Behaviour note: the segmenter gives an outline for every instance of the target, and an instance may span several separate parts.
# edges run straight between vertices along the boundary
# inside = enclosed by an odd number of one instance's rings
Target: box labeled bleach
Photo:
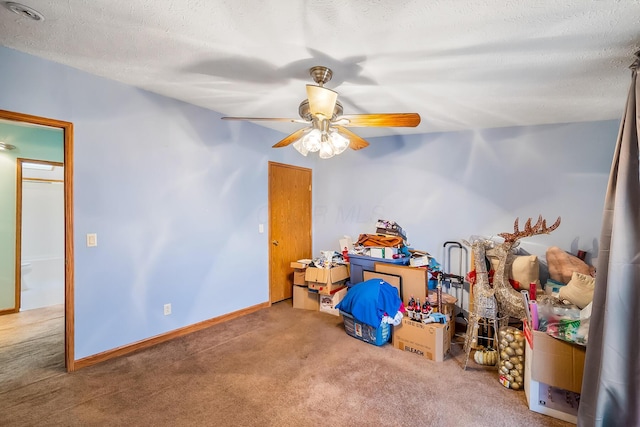
[[[395,348],[405,351],[411,352],[430,360],[437,362],[442,362],[450,350],[451,338],[449,323],[445,324],[436,323],[426,324],[408,319],[403,317],[401,324],[393,327],[392,341]]]

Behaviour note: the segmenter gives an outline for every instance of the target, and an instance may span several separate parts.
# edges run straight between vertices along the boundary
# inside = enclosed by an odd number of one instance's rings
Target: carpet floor
[[[9,319],[0,319],[0,426],[375,426],[567,426],[571,424],[528,410],[524,392],[505,389],[498,381],[496,370],[471,363],[466,370],[461,369],[464,359],[461,345],[454,344],[450,355],[441,363],[432,362],[414,354],[395,349],[389,344],[379,347],[359,341],[345,333],[341,318],[318,312],[293,309],[289,299],[271,307],[150,348],[70,373],[64,372],[63,333],[46,333],[63,327],[62,309],[53,310],[36,323],[20,313]]]

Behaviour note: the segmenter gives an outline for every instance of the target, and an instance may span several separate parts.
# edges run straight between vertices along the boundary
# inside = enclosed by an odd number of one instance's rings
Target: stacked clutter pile
[[[348,267],[340,253],[333,251],[323,251],[323,256],[309,260],[300,260],[290,263],[294,270],[293,281],[293,307],[302,309],[315,310],[338,316],[339,312],[335,307],[346,294],[346,283],[349,277]]]
[[[376,224],[376,234],[360,234],[358,239],[354,244],[349,236],[344,236],[344,239],[340,239],[340,245],[350,264],[350,279],[348,287],[364,281],[364,271],[373,271],[375,263],[382,262],[400,265],[408,265],[410,253],[406,244],[406,234],[402,228],[394,222],[383,220],[378,220]],[[390,227],[387,234],[381,232],[387,230],[382,227]]]
[[[352,254],[384,259],[397,259],[411,256],[408,250],[406,232],[398,224],[393,221],[379,219],[376,223],[376,234],[360,234],[357,243],[349,253]]]
[[[428,252],[411,248],[407,242],[407,236],[405,230],[398,224],[394,221],[379,219],[376,223],[376,235],[361,234],[358,240],[358,245],[362,246],[359,251],[356,247],[355,253],[363,253],[373,258],[383,258],[394,264],[405,265],[409,265],[413,267],[421,267],[429,270],[429,289],[435,289],[437,284],[437,276],[440,271],[440,264]]]
[[[595,287],[595,268],[586,264],[583,259],[586,253],[582,252],[580,257],[574,256],[556,247],[549,247],[546,254],[550,277],[544,285],[545,294],[539,295],[529,293],[529,300],[531,323],[531,330],[544,332],[553,337],[576,344],[586,346],[587,342],[592,301]]]
[[[430,285],[438,282],[430,276],[439,272],[439,263],[426,252],[409,249],[405,232],[395,221],[377,220],[374,234],[361,234],[355,244],[348,235],[338,241],[341,253],[323,250],[323,257],[312,260],[300,260],[291,264],[294,269],[294,307],[318,310],[342,316],[346,333],[359,340],[379,346],[386,344],[393,338],[393,347],[411,352],[433,361],[442,361],[449,352],[453,331],[453,317],[456,298],[450,295],[429,291]],[[405,307],[414,296],[426,304],[425,309],[414,299],[408,312]],[[316,303],[310,307],[304,307],[297,302],[311,299]],[[415,266],[409,266],[411,258]],[[345,283],[346,276],[350,279]]]
[[[379,219],[376,223],[376,234],[360,234],[356,244],[347,245],[352,240],[347,236],[340,240],[341,247],[346,250],[351,265],[350,272],[350,285],[356,284],[364,280],[363,271],[373,271],[375,263],[381,262],[403,266],[410,265],[414,267],[421,267],[429,270],[432,275],[429,280],[430,289],[435,289],[437,280],[435,275],[439,270],[440,266],[434,258],[430,256],[428,252],[412,249],[407,244],[406,232],[394,221]]]
[[[541,215],[534,225],[530,217],[521,231],[517,218],[514,222],[514,232],[497,233],[504,241],[499,243],[489,239],[473,237],[471,244],[474,270],[467,275],[470,283],[474,302],[467,330],[465,349],[468,358],[470,349],[481,339],[479,328],[491,332],[481,338],[487,338],[492,347],[474,354],[474,361],[486,365],[498,365],[500,383],[509,388],[519,390],[524,388],[528,409],[571,422],[576,423],[584,368],[585,348],[574,343],[581,335],[570,319],[564,319],[572,309],[560,306],[565,302],[545,292],[539,292],[540,278],[537,257],[529,255],[520,255],[516,249],[520,238],[550,233],[560,225],[560,217],[549,227]],[[581,260],[553,246],[547,250],[547,260],[551,279],[565,283],[571,279],[583,280],[582,275],[577,277],[575,267],[583,269],[577,272],[587,276],[595,272]],[[581,282],[570,294],[574,304],[584,305],[590,303],[589,285]],[[520,321],[523,325],[523,330],[515,327]],[[574,316],[583,307],[575,307]],[[494,268],[495,272],[493,283],[490,278]]]
[[[595,282],[595,269],[584,262],[584,253],[577,257],[555,247],[549,247],[546,254],[550,277],[544,285],[544,293],[536,294],[523,291],[524,298],[528,298],[528,317],[525,321],[525,356],[524,387],[530,410],[558,418],[572,423],[576,422],[581,390],[592,301]],[[544,401],[537,396],[545,396]]]

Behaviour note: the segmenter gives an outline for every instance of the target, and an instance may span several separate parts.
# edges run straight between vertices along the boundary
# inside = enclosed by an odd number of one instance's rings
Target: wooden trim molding
[[[143,340],[90,356],[75,361],[75,370],[94,365],[114,358],[122,356],[166,342],[179,337],[193,333],[224,322],[250,314],[270,306],[270,302],[264,302],[256,305],[194,324]]]
[[[68,372],[75,371],[74,360],[74,263],[73,236],[73,124],[69,122],[10,111],[0,110],[0,119],[42,125],[62,129],[63,133],[64,196],[65,224],[65,365]]]
[[[22,253],[22,214],[23,190],[22,185],[24,181],[44,182],[48,183],[53,182],[57,182],[64,183],[64,180],[56,180],[36,178],[24,178],[23,173],[23,163],[33,163],[63,167],[64,163],[17,157],[16,160],[17,171],[16,172],[16,217],[15,222],[16,226],[15,261],[15,292],[15,308],[14,313],[20,312],[22,291],[22,277],[21,256],[17,255]]]
[[[15,236],[15,265],[14,270],[15,274],[14,283],[15,284],[14,293],[15,300],[14,304],[15,312],[19,312],[21,306],[22,276],[21,256],[22,252],[22,170],[22,160],[18,157],[16,160],[16,193],[15,205],[16,203]]]

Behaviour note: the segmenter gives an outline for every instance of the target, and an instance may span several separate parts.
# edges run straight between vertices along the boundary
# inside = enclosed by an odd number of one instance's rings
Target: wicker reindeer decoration
[[[503,233],[497,234],[504,238],[504,242],[496,246],[494,242],[488,239],[476,239],[471,242],[464,242],[471,247],[474,259],[475,279],[475,284],[473,292],[473,308],[470,312],[465,341],[463,350],[466,355],[464,365],[465,370],[471,349],[475,347],[478,342],[479,330],[481,325],[489,325],[493,327],[493,337],[486,336],[482,338],[493,340],[494,346],[498,341],[498,329],[503,325],[499,323],[511,317],[523,320],[526,316],[524,302],[521,294],[514,289],[509,282],[508,273],[515,257],[512,250],[520,238],[543,234],[548,234],[560,225],[561,218],[559,216],[554,224],[548,227],[540,214],[535,225],[531,226],[531,218],[528,219],[522,231],[519,230],[518,218],[514,221],[514,233]],[[486,256],[486,250],[492,248],[498,259],[498,266],[493,277],[493,286],[490,284],[485,260]]]
[[[496,318],[498,309],[495,294],[495,289],[490,285],[488,273],[485,261],[486,253],[486,249],[491,247],[492,242],[488,240],[476,239],[471,243],[464,241],[469,246],[471,246],[474,259],[475,283],[473,294],[474,301],[473,308],[472,317],[478,318],[482,317],[489,318]]]
[[[536,223],[531,225],[532,218],[527,219],[523,231],[519,230],[518,217],[514,223],[514,233],[499,233],[498,235],[504,238],[504,242],[496,247],[494,251],[498,259],[498,266],[494,274],[493,285],[498,306],[499,313],[503,316],[509,316],[521,319],[525,318],[526,314],[522,295],[513,288],[509,282],[508,272],[515,256],[512,251],[516,243],[520,238],[543,234],[548,234],[557,229],[561,221],[560,217],[550,226],[546,226],[546,222],[540,214]]]

